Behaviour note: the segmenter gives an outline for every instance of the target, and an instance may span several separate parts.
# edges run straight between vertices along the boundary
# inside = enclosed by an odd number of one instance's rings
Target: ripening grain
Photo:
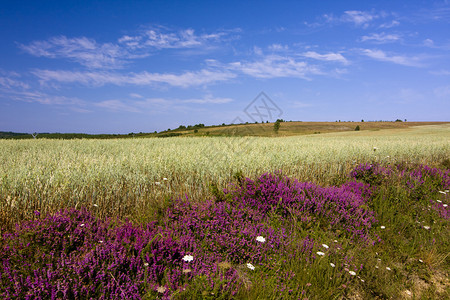
[[[151,208],[163,203],[165,198],[188,195],[190,199],[203,199],[211,182],[224,187],[236,172],[241,171],[245,176],[254,177],[263,173],[282,169],[284,174],[305,181],[311,180],[321,184],[328,184],[340,176],[344,176],[358,163],[375,161],[386,162],[411,161],[434,165],[449,157],[450,151],[450,126],[446,125],[424,126],[410,129],[350,132],[303,136],[273,138],[269,137],[195,137],[155,139],[85,140],[0,140],[0,223],[10,224],[22,219],[31,218],[34,210],[45,212],[55,211],[63,207],[85,205],[97,207],[98,213],[136,218],[144,217]]]

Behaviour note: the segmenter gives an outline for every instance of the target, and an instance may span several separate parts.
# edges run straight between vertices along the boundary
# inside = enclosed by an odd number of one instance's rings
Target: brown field
[[[318,134],[336,132],[354,131],[357,125],[360,127],[360,131],[376,131],[386,129],[405,129],[416,126],[431,125],[441,125],[449,122],[282,122],[278,134],[275,134],[273,130],[274,123],[243,124],[220,126],[215,126],[199,129],[197,133],[194,133],[194,130],[172,130],[172,132],[177,132],[189,136],[209,135],[218,136],[290,136],[301,135]]]

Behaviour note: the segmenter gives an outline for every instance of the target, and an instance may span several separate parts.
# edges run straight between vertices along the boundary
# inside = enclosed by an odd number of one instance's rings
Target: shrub
[[[280,128],[280,122],[278,119],[274,124],[273,130],[277,135]]]

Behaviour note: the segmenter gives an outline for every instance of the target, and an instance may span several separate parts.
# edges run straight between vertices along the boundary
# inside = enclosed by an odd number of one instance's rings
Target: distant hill
[[[310,122],[290,121],[288,122],[282,121],[278,133],[273,132],[274,123],[252,123],[205,126],[204,124],[199,124],[192,126],[185,126],[181,125],[176,129],[150,133],[108,134],[61,133],[39,133],[35,138],[60,139],[106,139],[156,137],[163,138],[167,137],[188,136],[282,136],[287,136],[302,135],[361,130],[402,129],[414,126],[433,125],[444,124],[450,122],[412,122],[390,121],[364,122]],[[33,135],[26,133],[21,133],[0,131],[0,139],[32,139]]]
[[[22,133],[8,132],[0,131],[0,138],[4,138],[2,139],[9,138],[32,138],[32,136],[30,134]]]

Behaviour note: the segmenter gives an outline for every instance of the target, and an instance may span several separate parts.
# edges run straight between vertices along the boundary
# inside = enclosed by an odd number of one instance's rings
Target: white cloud
[[[48,70],[36,70],[31,72],[39,78],[42,84],[54,81],[64,83],[78,83],[89,86],[102,86],[107,84],[111,84],[120,86],[127,85],[145,85],[166,84],[177,87],[183,87],[198,86],[210,84],[220,81],[226,81],[237,76],[227,71],[203,69],[199,71],[190,71],[179,74],[167,73],[152,73],[146,72],[122,74],[110,72],[97,72],[87,71],[83,72],[56,70],[58,71]]]
[[[239,73],[258,78],[298,78],[309,79],[309,75],[326,75],[316,65],[312,65],[295,57],[275,55],[266,55],[255,61],[241,61],[224,64],[214,60],[207,60],[208,68],[197,71],[187,71],[181,74],[167,73],[152,73],[146,72],[122,74],[118,73],[101,71],[90,71],[34,70],[32,73],[39,78],[41,84],[47,84],[51,82],[70,83],[77,83],[89,86],[102,86],[108,84],[121,86],[128,85],[148,85],[165,84],[176,87],[186,87],[206,85],[222,81],[227,81],[238,76]],[[331,61],[338,61],[346,64],[347,60],[342,55],[337,53],[319,54],[312,52],[308,52],[307,56],[320,60]]]
[[[387,34],[383,32],[384,33],[377,34],[379,33],[373,33],[372,35],[364,36],[361,39],[361,41],[371,41],[379,44],[393,42],[400,40],[400,36],[396,34]]]
[[[0,76],[0,86],[7,89],[14,88],[28,89],[31,87],[26,83],[21,81],[14,78],[9,77],[5,76]]]
[[[203,98],[195,99],[180,100],[182,101],[180,102],[187,103],[206,104],[223,104],[228,103],[233,101],[233,99],[229,98],[217,98],[210,96],[212,95],[208,95]]]
[[[271,51],[276,52],[284,51],[288,51],[289,49],[288,45],[285,45],[277,44],[276,43],[271,45],[267,48]]]
[[[365,28],[374,20],[380,17],[379,15],[372,13],[360,11],[350,10],[352,11],[345,11],[343,15],[341,16],[340,20],[344,22],[347,22],[352,23],[356,26],[360,26]]]
[[[84,107],[86,104],[86,102],[82,100],[75,97],[69,97],[56,95],[52,95],[38,91],[26,90],[19,91],[15,89],[9,90],[3,90],[4,94],[0,96],[6,96],[10,99],[18,101],[28,102],[33,103],[38,103],[48,105],[62,105],[76,107]]]
[[[161,26],[159,27],[153,28],[146,30],[135,36],[125,35],[117,40],[119,43],[133,49],[153,48],[158,49],[173,49],[206,47],[213,43],[220,42],[222,38],[228,34],[228,32],[223,31],[201,34],[196,34],[192,28],[174,31]]]
[[[380,28],[390,28],[400,25],[400,22],[396,20],[392,20],[391,22],[381,24],[379,27]]]
[[[446,76],[450,75],[450,71],[448,70],[440,70],[438,71],[430,71],[429,73],[433,75],[442,75]]]
[[[312,75],[323,74],[316,66],[310,65],[303,61],[298,61],[294,58],[276,55],[269,55],[258,61],[248,62],[245,61],[241,62],[235,62],[228,64],[228,68],[237,71],[239,71],[247,75],[258,78],[276,78],[285,77],[309,79],[307,75]]]
[[[181,99],[150,98],[142,100],[107,100],[96,103],[95,106],[107,109],[113,111],[131,112],[135,113],[140,112],[147,112],[155,110],[161,111],[165,111],[173,109],[186,108],[185,104],[226,104],[234,100],[230,98],[213,97],[212,95],[207,95],[201,98]]]
[[[367,23],[371,21],[377,17],[377,16],[366,12],[358,11],[345,11],[343,16],[342,17],[343,20],[346,21],[354,23],[354,24],[359,26]]]
[[[85,102],[75,97],[69,97],[58,95],[53,95],[33,89],[29,84],[17,79],[21,76],[14,72],[3,72],[0,68],[0,98],[10,99],[12,100],[33,103],[38,103],[48,105],[54,105],[67,106],[73,109],[77,107],[81,110],[84,105],[85,107]]]
[[[291,107],[296,108],[300,108],[298,109],[304,108],[311,107],[313,106],[309,103],[304,102],[300,101],[293,101],[289,104],[291,104]]]
[[[362,53],[367,56],[380,61],[392,62],[393,63],[406,66],[419,67],[424,66],[420,63],[420,59],[417,57],[410,57],[398,55],[394,55],[390,56],[383,51],[381,50],[362,49]]]
[[[137,112],[141,111],[140,110],[133,106],[125,103],[123,101],[117,100],[106,100],[95,104],[96,106],[108,109],[108,110],[117,111]]]
[[[4,90],[8,90],[12,89],[17,90],[17,89],[21,90],[25,90],[30,89],[30,85],[21,79],[21,75],[15,72],[7,71],[0,69],[0,88]]]
[[[423,45],[429,47],[433,47],[434,45],[434,41],[430,39],[426,39],[423,41]]]
[[[130,96],[130,97],[135,98],[143,98],[143,96],[139,94],[135,93],[131,93]]]
[[[121,68],[128,62],[133,59],[147,57],[155,51],[168,48],[177,49],[187,49],[198,48],[204,50],[209,49],[214,45],[222,42],[223,38],[231,32],[237,32],[237,30],[229,31],[223,31],[201,34],[196,34],[193,29],[183,29],[175,32],[161,27],[159,28],[146,30],[135,36],[125,35],[118,39],[117,43],[99,43],[92,39],[85,37],[81,37],[69,38],[65,36],[53,37],[47,40],[39,41],[34,41],[27,45],[19,44],[19,47],[26,52],[34,56],[58,59],[68,59],[91,69],[116,69]]]
[[[105,68],[110,69],[123,67],[122,66],[130,56],[128,52],[117,45],[109,43],[102,44],[98,44],[95,40],[84,37],[76,38],[68,38],[64,36],[60,36],[58,37],[54,37],[46,41],[35,41],[27,45],[19,45],[20,48],[32,55],[40,57],[57,58],[67,58],[89,68]]]
[[[427,8],[419,10],[414,16],[420,20],[429,21],[442,21],[448,23],[450,18],[450,7],[448,1],[445,1],[441,3],[435,3],[432,8]]]
[[[332,13],[328,14],[323,14],[321,17],[322,21],[312,23],[304,22],[305,25],[311,28],[316,28],[328,24],[342,24],[346,23],[349,24],[353,24],[354,26],[364,28],[364,29],[374,25],[374,22],[378,19],[383,19],[389,16],[389,14],[382,12],[377,12],[371,11],[371,12],[355,10],[346,10],[341,16],[336,16]],[[399,25],[398,21],[394,21],[387,23],[382,24],[379,28],[388,28]]]
[[[254,54],[260,56],[264,55],[263,54],[263,52],[261,48],[256,46],[254,46],[253,49]]]
[[[317,60],[328,61],[337,61],[346,64],[348,63],[348,60],[343,56],[339,53],[334,53],[320,54],[316,52],[312,51],[308,51],[308,52],[301,54],[302,56],[315,59]]]

